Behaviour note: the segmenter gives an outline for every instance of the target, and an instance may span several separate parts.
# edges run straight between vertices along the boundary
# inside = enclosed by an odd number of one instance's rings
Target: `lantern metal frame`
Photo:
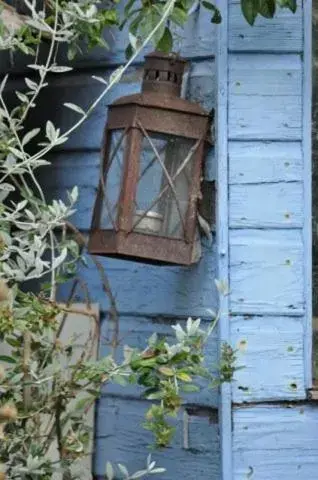
[[[189,265],[194,262],[194,250],[196,239],[198,202],[201,198],[201,189],[203,162],[206,145],[210,144],[211,115],[198,105],[179,97],[185,61],[177,57],[156,52],[147,56],[142,93],[122,97],[109,106],[108,119],[104,134],[101,172],[96,203],[95,203],[88,249],[93,254],[118,257],[148,263]],[[154,153],[154,161],[159,161],[167,182],[163,189],[171,189],[172,195],[176,195],[173,182],[190,160],[193,165],[188,195],[188,205],[186,215],[182,218],[184,234],[184,238],[175,238],[147,233],[134,230],[143,217],[134,223],[135,203],[138,182],[140,178],[140,160],[143,138],[147,140]],[[110,151],[112,131],[123,131],[120,142],[126,137],[123,159],[123,173],[120,191],[117,219],[111,219],[113,226],[112,230],[99,228],[104,205],[108,209],[104,180],[112,163],[120,145],[115,147],[115,151],[112,156]],[[193,145],[173,179],[167,171],[163,160],[151,141],[151,134],[159,134],[180,137],[193,140]],[[152,209],[151,205],[144,215]]]

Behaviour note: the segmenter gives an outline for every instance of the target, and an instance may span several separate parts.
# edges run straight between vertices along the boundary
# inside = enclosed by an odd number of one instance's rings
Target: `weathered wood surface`
[[[237,350],[238,366],[243,368],[236,371],[232,387],[233,402],[256,402],[265,398],[269,400],[293,400],[306,398],[303,370],[303,358],[304,354],[303,341],[303,317],[268,317],[239,316],[230,318],[231,330],[231,340],[233,347]]]
[[[314,6],[314,14],[313,18],[314,22],[313,33],[313,71],[312,69],[313,77],[313,110],[312,119],[313,123],[312,128],[313,155],[312,158],[313,164],[312,185],[313,207],[313,311],[315,315],[318,315],[318,227],[317,229],[318,223],[318,8],[316,4]]]
[[[301,142],[270,142],[266,141],[258,142],[229,142],[229,181],[230,185],[241,185],[246,184],[247,191],[250,184],[255,185],[271,184],[281,182],[302,182],[303,168],[303,163],[301,147]]]
[[[301,139],[302,111],[301,106],[302,82],[302,65],[299,55],[239,54],[231,54],[229,62],[229,139],[282,140]]]
[[[231,285],[230,301],[232,313],[245,314],[265,315],[269,314],[276,315],[285,314],[289,315],[298,314],[303,314],[304,303],[303,292],[303,248],[301,230],[263,230],[244,229],[240,230],[232,230],[230,234],[230,266],[231,270],[230,277]]]
[[[219,459],[219,441],[215,410],[210,409],[195,411],[189,409],[188,421],[185,421],[182,412],[175,421],[173,418],[170,422],[176,426],[176,434],[172,446],[166,449],[160,450],[153,453],[153,459],[157,461],[159,465],[167,469],[166,473],[160,475],[161,480],[173,480],[180,478],[191,480],[195,478],[220,480]],[[95,464],[95,474],[102,478],[105,472],[106,460],[126,464],[130,472],[141,469],[144,465],[149,451],[148,446],[152,441],[152,435],[147,431],[142,429],[147,403],[128,399],[108,398],[103,399],[99,407],[99,416],[97,422]]]
[[[265,405],[234,409],[233,416],[233,453],[234,465],[233,480],[239,480],[253,479],[258,480],[303,480],[317,477],[318,437],[318,413],[317,406],[307,405],[294,406],[290,405],[282,406]]]
[[[299,1],[296,15],[286,10],[279,10],[272,22],[259,17],[251,29],[241,16],[239,0],[230,0],[229,45],[229,85],[228,122],[229,178],[230,310],[233,316],[231,320],[231,338],[239,348],[239,362],[246,367],[237,372],[232,388],[232,395],[235,402],[259,402],[269,400],[295,400],[305,398],[305,349],[307,299],[306,294],[308,272],[304,268],[306,254],[304,226],[308,220],[306,193],[309,183],[305,177],[303,141],[304,135],[308,134],[304,120],[304,63],[301,54],[303,47],[303,11]],[[276,478],[274,473],[269,478]]]
[[[211,308],[215,309],[217,301],[216,289],[214,284],[215,274],[215,248],[209,248],[203,252],[202,258],[198,264],[189,268],[169,267],[158,267],[120,260],[107,259],[101,259],[101,263],[105,268],[110,280],[112,290],[115,296],[118,310],[123,314],[131,314],[155,316],[165,315],[170,317],[187,316],[195,316],[209,318]],[[106,311],[109,307],[108,299],[103,290],[99,275],[91,261],[89,261],[89,268],[83,267],[79,273],[83,281],[87,283],[93,301],[98,298],[102,310]],[[68,284],[60,288],[60,294],[63,299],[67,298],[70,286]]]
[[[230,228],[301,228],[303,224],[303,188],[302,183],[297,182],[283,183],[279,183],[246,185],[247,184],[231,186],[230,191]]]
[[[302,80],[302,62],[300,56],[296,54],[282,54],[278,55],[274,54],[256,54],[232,54],[229,59],[229,80],[230,98],[233,96],[278,96],[294,96],[292,97],[301,96]]]
[[[266,52],[301,52],[303,47],[303,28],[302,19],[303,15],[302,2],[297,1],[297,13],[293,14],[286,9],[279,10],[272,21],[259,16],[256,20],[254,27],[251,29],[241,14],[240,4],[240,0],[229,0],[229,47],[230,51]]]
[[[249,139],[256,140],[296,140],[301,139],[302,132],[301,101],[300,97],[289,96],[254,96],[233,96],[230,101],[229,118],[229,138],[243,140]]]
[[[221,241],[229,242],[230,258],[228,265],[230,281],[231,342],[239,348],[239,364],[246,367],[236,372],[231,398],[237,403],[303,399],[305,394],[304,367],[304,320],[305,300],[303,215],[302,200],[305,195],[302,142],[304,132],[302,83],[304,75],[302,59],[303,39],[302,9],[300,4],[296,16],[283,9],[272,22],[259,17],[254,28],[249,27],[242,18],[238,0],[230,0],[228,85],[222,84],[222,77],[217,80],[219,86],[229,90],[228,124],[224,125],[223,153],[229,149],[229,163],[225,166],[217,154],[224,176],[229,171],[229,196],[223,195],[220,211],[226,213],[229,206],[230,233],[222,231]],[[217,301],[214,282],[217,266],[221,265],[214,247],[206,247],[200,264],[189,269],[159,268],[107,259],[102,261],[109,276],[120,313],[120,331],[128,342],[141,346],[152,328],[162,334],[168,333],[169,322],[186,315],[209,317],[209,308],[215,308]],[[234,480],[252,479],[265,480],[315,478],[317,469],[317,411],[307,406],[304,411],[270,406],[241,408],[233,410]],[[121,94],[139,90],[140,70],[138,65],[129,71],[113,95],[108,97],[97,112],[56,158],[54,180],[48,168],[48,192],[55,192],[78,182],[82,195],[76,220],[79,227],[87,231],[98,174],[98,151],[109,102]],[[127,398],[119,386],[104,390],[98,409],[95,467],[98,475],[103,475],[107,459],[128,464],[130,470],[143,467],[150,435],[140,429],[146,404],[138,399],[139,391],[131,389]],[[215,411],[201,405],[217,406],[215,394],[204,389],[190,401],[198,405],[190,423],[190,449],[184,449],[184,425],[181,416],[177,422],[177,435],[174,447],[158,454],[159,463],[168,468],[166,479],[193,478],[220,480],[218,430],[215,424]],[[93,87],[90,75],[110,73],[105,67],[120,62],[123,47],[118,43],[116,53],[101,59],[98,53],[89,72],[70,74],[64,81],[56,79],[50,94],[54,100],[47,103],[47,110],[66,127],[72,122],[71,112],[54,113],[56,100],[87,104],[100,88],[99,84]],[[187,40],[188,54],[194,61],[189,82],[190,95],[210,109],[214,104],[215,67],[212,59],[213,49],[206,18],[199,21],[191,26],[199,31]],[[96,271],[90,262],[89,268],[83,269],[82,276],[104,312],[103,331],[106,337],[111,335],[112,326],[106,315],[109,305]],[[208,346],[207,358],[213,362],[216,341],[214,336]],[[228,243],[224,243],[224,252],[217,252],[226,259]],[[101,353],[107,353],[107,345],[101,344]],[[221,89],[219,99],[227,97]],[[65,287],[61,292],[64,299],[67,292]]]
[[[229,26],[228,21],[228,3],[227,1],[222,12],[223,17],[221,26],[219,30],[217,55],[218,69],[217,109],[216,124],[216,184],[217,190],[216,213],[217,247],[217,276],[229,286],[229,256],[228,223],[229,212],[228,201],[229,191],[228,180],[229,176],[228,147],[228,98],[229,94],[228,41]],[[232,397],[230,384],[224,383],[220,387],[219,418],[221,451],[220,459],[221,479],[232,479]],[[220,313],[219,328],[219,344],[218,349],[221,355],[223,344],[230,342],[229,301],[229,297],[222,298],[222,309]]]

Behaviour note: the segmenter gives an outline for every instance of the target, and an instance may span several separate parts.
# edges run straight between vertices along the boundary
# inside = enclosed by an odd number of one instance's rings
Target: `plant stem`
[[[151,39],[160,28],[162,24],[166,21],[174,5],[176,0],[169,0],[160,20],[156,26],[143,42],[139,48],[135,50],[134,54],[132,56],[126,64],[115,71],[110,81],[107,86],[91,105],[82,117],[59,138],[66,138],[78,128],[82,125],[83,122],[87,119],[90,114],[97,106],[104,97],[116,83],[118,83],[121,78],[126,71],[135,60],[141,52],[148,44]],[[56,145],[51,144],[44,148],[39,152],[30,159],[32,160],[37,160],[46,155]]]
[[[23,336],[23,369],[24,373],[23,380],[24,385],[23,390],[23,397],[24,411],[27,412],[30,407],[32,398],[31,397],[31,386],[29,383],[31,378],[29,372],[29,367],[31,356],[31,336],[30,332],[25,332]]]
[[[56,0],[56,6],[54,22],[54,26],[52,30],[52,34],[51,41],[46,63],[43,70],[44,73],[40,76],[40,81],[34,93],[24,111],[19,121],[18,125],[21,125],[24,121],[30,109],[44,85],[44,82],[51,63],[54,51],[56,40],[56,36],[58,23],[58,19],[59,5],[58,0]]]

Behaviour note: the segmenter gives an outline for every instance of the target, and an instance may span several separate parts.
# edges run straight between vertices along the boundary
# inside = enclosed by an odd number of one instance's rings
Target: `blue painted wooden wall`
[[[147,339],[154,331],[161,335],[170,336],[174,333],[170,326],[177,321],[183,322],[188,316],[201,317],[205,322],[210,319],[210,311],[216,309],[216,293],[214,284],[216,263],[214,242],[213,246],[204,245],[204,254],[199,264],[190,268],[165,267],[161,268],[117,260],[107,259],[101,261],[106,269],[119,313],[119,337],[122,345],[117,349],[120,357],[123,344],[143,348]],[[76,184],[80,192],[77,212],[72,220],[84,233],[88,233],[98,183],[101,137],[107,114],[107,106],[120,96],[139,91],[143,68],[138,62],[127,73],[78,132],[52,156],[53,167],[43,172],[41,177],[48,195],[59,196]],[[201,392],[188,396],[187,403],[176,421],[177,431],[172,447],[164,451],[154,453],[154,457],[168,472],[159,478],[175,480],[179,474],[187,480],[198,478],[220,480],[220,448],[217,410],[218,394],[202,385]],[[110,386],[105,389],[97,407],[95,473],[99,476],[104,474],[107,460],[126,464],[130,471],[142,468],[149,451],[148,447],[152,440],[151,434],[142,428],[143,417],[147,403],[140,398],[140,391],[133,387]],[[98,52],[79,62],[79,69],[68,75],[53,78],[43,101],[43,120],[47,117],[48,101],[51,120],[66,127],[74,120],[74,115],[56,107],[56,103],[73,102],[86,107],[101,90],[100,84],[92,79],[92,75],[109,75],[117,64],[124,61],[123,53],[126,40],[120,38],[112,44],[112,53]],[[187,88],[187,97],[197,101],[209,110],[215,106],[216,85],[215,70],[215,31],[206,12],[198,11],[192,17],[178,44],[181,54],[190,60],[190,71]],[[100,355],[109,353],[109,343],[114,327],[108,313],[109,303],[94,264],[89,261],[89,266],[81,270],[81,279],[86,282],[93,301],[100,304],[102,321]],[[217,361],[217,341],[216,334],[210,341],[206,351],[208,365],[215,365]],[[214,172],[209,160],[206,174],[206,178],[213,178]],[[67,286],[60,291],[61,299],[66,298],[69,290]],[[37,123],[42,120],[37,116]]]
[[[214,245],[204,247],[204,255],[199,265],[189,268],[159,268],[114,260],[104,260],[120,314],[120,337],[123,342],[141,347],[153,331],[169,336],[171,323],[191,315],[209,319],[209,309],[216,309],[215,276],[228,281],[231,293],[225,301],[218,337],[211,339],[206,351],[208,364],[215,363],[221,341],[228,340],[238,349],[238,364],[245,367],[238,371],[232,384],[221,389],[220,396],[202,386],[201,391],[187,400],[188,424],[182,413],[177,420],[177,435],[172,447],[154,456],[168,470],[161,480],[195,479],[210,480],[301,480],[318,478],[318,408],[306,402],[306,391],[311,383],[310,174],[310,18],[311,0],[300,1],[295,15],[285,10],[280,12],[272,22],[259,18],[251,29],[242,18],[239,0],[222,1],[223,24],[216,28],[211,26],[208,16],[200,10],[193,15],[179,45],[182,54],[192,61],[187,95],[208,108],[217,107],[217,139],[214,170],[209,168],[206,174],[210,178],[217,174],[217,233]],[[43,172],[42,179],[50,195],[57,195],[76,184],[80,186],[80,199],[74,221],[84,233],[88,232],[98,177],[100,141],[109,103],[119,96],[139,90],[142,68],[136,64],[77,134],[53,156],[53,167]],[[107,459],[125,463],[132,469],[142,467],[150,437],[141,427],[146,403],[140,399],[138,390],[109,387],[98,404],[95,469],[96,475],[103,475]],[[124,40],[114,38],[111,53],[99,51],[80,61],[75,72],[53,80],[43,103],[51,118],[67,126],[72,120],[71,113],[56,109],[55,104],[67,101],[87,105],[101,89],[90,76],[108,74],[114,66],[123,61]],[[102,312],[101,356],[108,351],[107,341],[115,328],[108,315],[109,303],[92,264],[81,272],[95,301],[99,302]],[[11,87],[21,82],[17,76]]]
[[[228,300],[228,334],[232,344],[238,349],[238,363],[245,368],[237,372],[231,387],[232,415],[232,437],[222,441],[222,466],[225,458],[230,458],[231,469],[223,469],[225,479],[288,480],[318,478],[317,431],[318,408],[306,402],[306,390],[311,386],[311,284],[310,145],[310,78],[311,70],[310,47],[311,25],[311,5],[310,1],[298,2],[298,9],[295,15],[287,11],[280,12],[272,23],[259,18],[254,28],[250,28],[241,17],[239,0],[229,0],[228,5],[228,35],[220,35],[221,47],[218,59],[226,79],[226,102],[222,103],[220,115],[227,118],[227,139],[222,148],[226,153],[226,160],[218,156],[219,170],[226,168],[228,174],[227,197],[228,243],[226,248],[230,294]],[[221,398],[225,403],[229,399],[223,393]],[[226,428],[226,421],[222,417],[222,429]]]

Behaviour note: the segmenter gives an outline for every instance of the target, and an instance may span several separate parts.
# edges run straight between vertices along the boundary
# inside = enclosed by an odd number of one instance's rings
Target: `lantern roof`
[[[141,93],[125,96],[121,97],[117,100],[111,105],[112,107],[128,105],[137,105],[143,107],[153,107],[162,109],[166,110],[170,110],[193,114],[209,117],[209,113],[199,105],[178,97],[164,93],[154,92]]]
[[[198,104],[186,100],[180,97],[184,71],[187,65],[187,61],[174,53],[167,54],[162,52],[155,51],[145,57],[144,69],[141,93],[125,96],[120,98],[113,103],[112,106],[137,105],[144,107],[152,107],[176,111],[204,116],[209,116],[209,113]]]

